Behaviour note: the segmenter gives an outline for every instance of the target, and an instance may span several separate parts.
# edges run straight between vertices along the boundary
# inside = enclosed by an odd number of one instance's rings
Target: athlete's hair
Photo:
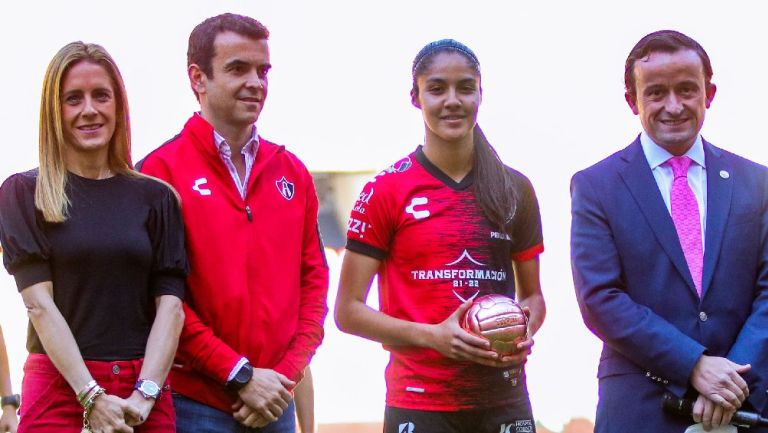
[[[250,17],[231,13],[227,13],[208,18],[196,26],[189,36],[187,58],[187,66],[195,63],[206,76],[213,79],[213,71],[212,60],[215,55],[214,43],[217,35],[226,32],[231,32],[255,40],[267,40],[269,36],[269,31],[262,23]]]
[[[485,215],[496,228],[512,237],[512,221],[517,205],[517,195],[514,179],[509,169],[505,166],[477,123],[473,128],[474,156],[473,169],[475,178],[474,187],[474,193],[479,206]],[[469,67],[479,76],[480,72],[480,66],[478,58],[470,48],[463,44],[452,39],[443,39],[426,44],[414,58],[412,69],[413,86],[411,92],[412,99],[416,100],[419,94],[417,78],[427,72],[437,55],[443,53],[455,53],[464,57]]]
[[[637,97],[634,70],[635,63],[639,60],[646,60],[652,52],[675,53],[682,50],[692,50],[698,55],[702,63],[706,86],[710,86],[713,71],[710,59],[703,47],[695,40],[684,34],[673,30],[661,30],[649,34],[640,39],[630,52],[626,60],[624,74],[625,90],[633,99]]]
[[[40,110],[39,139],[39,172],[36,183],[35,204],[48,222],[62,222],[66,220],[70,202],[66,193],[67,175],[65,156],[67,144],[64,132],[61,105],[62,83],[73,66],[81,62],[87,62],[99,65],[107,72],[111,79],[116,105],[116,122],[115,129],[108,146],[108,165],[112,172],[136,176],[130,154],[130,128],[128,103],[123,79],[113,59],[105,49],[99,45],[76,41],[66,45],[57,52],[49,64],[44,78]]]

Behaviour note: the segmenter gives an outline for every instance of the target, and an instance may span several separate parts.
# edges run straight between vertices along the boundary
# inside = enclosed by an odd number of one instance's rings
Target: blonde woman
[[[99,45],[76,42],[64,46],[51,60],[44,79],[40,118],[39,169],[10,176],[0,189],[0,239],[5,267],[15,278],[31,322],[27,344],[30,354],[24,368],[19,433],[131,432],[173,432],[175,420],[170,393],[164,385],[173,358],[183,320],[181,303],[187,266],[179,206],[174,191],[162,183],[134,172],[130,155],[129,112],[123,80],[111,56]]]

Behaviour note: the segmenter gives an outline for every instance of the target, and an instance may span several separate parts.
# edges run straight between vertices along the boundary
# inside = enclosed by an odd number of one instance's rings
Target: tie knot
[[[670,158],[667,162],[672,169],[675,178],[682,177],[687,177],[687,172],[692,162],[690,158],[686,156],[677,156]]]

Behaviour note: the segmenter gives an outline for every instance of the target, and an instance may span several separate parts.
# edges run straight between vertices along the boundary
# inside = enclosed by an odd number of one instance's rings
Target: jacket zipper
[[[245,206],[245,210],[247,217],[248,221],[251,222],[253,221],[253,217],[251,209],[249,205],[247,205]]]

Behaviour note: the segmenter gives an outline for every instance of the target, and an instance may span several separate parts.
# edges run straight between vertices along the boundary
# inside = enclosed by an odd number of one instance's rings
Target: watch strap
[[[0,407],[4,407],[9,405],[13,406],[17,409],[19,408],[20,404],[20,395],[18,394],[14,394],[12,395],[6,396],[2,396],[0,399]]]
[[[145,379],[139,379],[134,386],[134,389],[138,391],[144,398],[151,399],[158,399],[162,391],[162,389],[158,384],[151,380]],[[155,389],[155,393],[151,392],[151,389]],[[150,388],[149,390],[145,388]]]

